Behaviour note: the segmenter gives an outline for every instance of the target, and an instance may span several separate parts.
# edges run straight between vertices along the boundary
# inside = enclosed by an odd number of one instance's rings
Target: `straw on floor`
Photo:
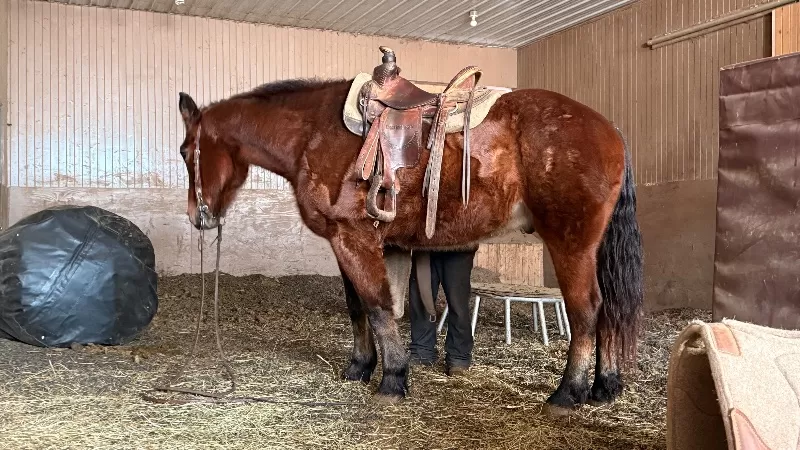
[[[647,315],[640,350],[639,370],[628,377],[628,389],[615,405],[599,408],[585,407],[567,421],[553,421],[540,414],[541,404],[558,383],[566,359],[567,341],[556,334],[547,348],[530,328],[530,308],[513,308],[513,345],[505,346],[502,305],[488,302],[481,309],[472,369],[466,377],[445,377],[442,365],[412,369],[410,398],[397,405],[381,405],[371,401],[380,373],[379,369],[369,386],[339,380],[339,374],[349,358],[352,336],[339,277],[305,276],[273,278],[221,276],[222,325],[224,344],[239,377],[238,393],[301,400],[355,402],[364,405],[323,408],[273,404],[171,406],[146,403],[138,395],[176,370],[190,346],[199,293],[199,275],[161,278],[160,284],[161,306],[151,328],[138,340],[126,346],[109,348],[91,346],[64,350],[38,348],[0,340],[0,447],[9,449],[84,448],[227,448],[439,448],[620,449],[665,448],[666,370],[670,347],[677,333],[693,319],[709,320],[709,312],[690,310],[660,312]],[[202,389],[220,389],[226,386],[216,359],[209,315],[197,361],[186,370],[185,384]],[[400,330],[407,339],[409,327],[404,319]]]

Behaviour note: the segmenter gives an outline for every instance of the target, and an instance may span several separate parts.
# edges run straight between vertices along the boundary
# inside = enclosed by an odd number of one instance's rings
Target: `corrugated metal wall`
[[[7,155],[8,115],[8,72],[9,74],[8,52],[9,0],[0,0],[0,171],[0,214],[0,229],[8,222],[8,197],[6,173],[7,173]]]
[[[186,187],[186,173],[177,153],[183,130],[177,109],[178,91],[185,91],[204,104],[270,81],[294,77],[351,77],[360,71],[369,71],[380,62],[379,44],[393,46],[406,78],[447,83],[464,65],[477,64],[485,68],[483,83],[516,87],[516,51],[373,38],[144,12],[71,6],[52,3],[12,0],[10,4],[10,76],[9,181],[11,186],[37,187],[169,188]],[[247,187],[254,189],[289,189],[284,181],[260,170],[253,170]]]
[[[183,132],[177,107],[178,91],[187,92],[204,104],[270,81],[295,77],[349,78],[380,64],[379,44],[393,47],[406,77],[423,82],[448,82],[462,67],[476,63],[485,69],[482,83],[516,88],[516,51],[366,37],[181,16],[16,0],[0,0],[8,5],[9,69],[9,104],[7,134],[8,224],[47,207],[69,204],[93,204],[129,218],[149,236],[156,251],[157,268],[168,275],[198,270],[197,233],[186,221],[186,171],[177,151]],[[283,180],[262,170],[251,170],[251,177],[229,215],[221,269],[230,274],[261,273],[274,276],[299,273],[338,274],[337,265],[327,242],[311,233],[302,223],[290,188]]]
[[[559,33],[519,50],[519,86],[551,89],[572,97],[596,109],[621,126],[631,142],[637,183],[654,184],[673,181],[715,178],[718,152],[718,71],[721,66],[764,57],[770,55],[769,19],[765,17],[654,50],[643,46],[649,38],[712,19],[728,12],[765,1],[749,0],[642,0],[590,23]]]
[[[773,56],[783,55],[800,51],[800,3],[793,3],[777,9],[773,11]]]

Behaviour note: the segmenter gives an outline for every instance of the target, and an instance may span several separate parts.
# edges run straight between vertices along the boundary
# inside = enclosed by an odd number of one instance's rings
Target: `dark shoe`
[[[451,377],[458,376],[462,376],[466,375],[469,370],[469,366],[460,366],[462,365],[450,366],[448,365],[446,368],[446,374]]]
[[[424,359],[419,357],[415,355],[411,355],[409,361],[409,366],[431,366],[435,365],[437,361],[435,358],[431,359]]]

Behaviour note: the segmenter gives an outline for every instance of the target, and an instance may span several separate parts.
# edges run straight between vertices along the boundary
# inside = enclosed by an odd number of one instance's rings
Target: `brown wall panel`
[[[718,141],[719,68],[728,64],[765,57],[770,53],[770,19],[765,17],[653,50],[643,45],[652,37],[687,27],[766,0],[642,0],[589,23],[558,33],[519,50],[519,86],[551,89],[572,97],[595,108],[621,127],[630,141],[638,190],[638,211],[645,247],[645,301],[648,309],[680,307],[711,308]],[[549,256],[545,256],[544,281],[545,286],[557,286]]]
[[[590,22],[543,39],[519,50],[519,86],[550,89],[572,97],[596,109],[618,124],[628,136],[632,149],[636,181],[640,184],[656,184],[674,181],[715,179],[718,148],[718,73],[720,66],[769,56],[769,19],[765,17],[653,50],[643,45],[649,38],[711,19],[732,11],[760,3],[765,0],[642,0]]]
[[[716,180],[698,180],[665,183],[638,187],[637,194],[639,203],[637,215],[643,234],[645,269],[645,306],[648,311],[683,307],[710,309],[712,304],[716,219]],[[549,253],[545,247],[544,252],[543,285],[549,287],[559,287]]]

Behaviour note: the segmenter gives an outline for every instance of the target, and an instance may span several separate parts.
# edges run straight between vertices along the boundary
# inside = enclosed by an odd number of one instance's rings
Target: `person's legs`
[[[432,254],[432,265],[440,280],[447,299],[449,308],[448,319],[448,330],[445,345],[446,356],[445,360],[448,373],[455,368],[465,369],[470,366],[474,343],[471,328],[471,315],[469,309],[469,300],[471,292],[470,278],[476,250],[471,251],[445,252],[435,254],[437,263],[433,263],[434,254]]]
[[[418,364],[433,365],[438,359],[438,354],[436,348],[436,334],[437,322],[430,322],[429,317],[422,301],[416,275],[416,262],[413,261],[409,284],[409,310],[411,334],[410,353],[410,361],[412,365]],[[439,280],[435,270],[431,270],[432,296],[436,298],[438,294]],[[431,266],[433,262],[435,253],[431,253]]]

